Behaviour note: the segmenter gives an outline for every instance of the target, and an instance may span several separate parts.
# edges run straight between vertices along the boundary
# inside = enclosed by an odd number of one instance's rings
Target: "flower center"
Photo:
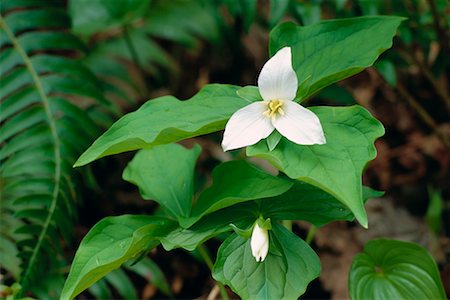
[[[268,110],[267,110],[262,114],[268,117],[273,117],[279,114],[283,116],[285,113],[282,108],[284,101],[282,100],[277,99],[275,100],[270,100],[268,103]]]

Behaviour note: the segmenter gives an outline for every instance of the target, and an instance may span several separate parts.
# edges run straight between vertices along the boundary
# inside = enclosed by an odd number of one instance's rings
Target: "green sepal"
[[[273,151],[276,147],[280,141],[282,137],[282,135],[276,130],[274,130],[269,136],[266,140],[269,151]]]
[[[251,237],[252,233],[253,226],[247,227],[249,228],[243,229],[239,228],[239,227],[232,223],[229,224],[235,232],[237,234],[242,237],[246,238],[247,239]]]
[[[271,220],[270,218],[266,219],[265,219],[261,217],[257,219],[255,223],[258,224],[259,227],[266,230],[272,230]]]

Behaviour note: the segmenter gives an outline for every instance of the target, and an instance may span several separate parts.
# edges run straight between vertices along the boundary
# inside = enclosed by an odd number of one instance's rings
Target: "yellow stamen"
[[[282,108],[284,101],[282,100],[277,99],[275,100],[270,100],[268,103],[268,110],[262,114],[268,117],[275,117],[277,113],[283,116],[285,114]]]

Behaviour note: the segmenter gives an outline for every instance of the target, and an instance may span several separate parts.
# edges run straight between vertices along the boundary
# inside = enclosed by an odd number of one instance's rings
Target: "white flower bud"
[[[252,235],[251,238],[251,246],[252,254],[255,258],[257,262],[263,262],[266,257],[268,253],[269,247],[269,239],[268,230],[263,228],[259,227],[257,223],[256,223],[253,229]]]

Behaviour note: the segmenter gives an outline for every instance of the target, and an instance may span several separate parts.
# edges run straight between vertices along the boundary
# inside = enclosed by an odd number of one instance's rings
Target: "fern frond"
[[[194,1],[174,0],[169,1],[161,0],[151,1],[148,5],[134,7],[135,11],[128,11],[127,16],[134,16],[134,18],[125,20],[119,19],[106,22],[103,27],[98,25],[99,21],[86,15],[86,3],[82,1],[74,1],[70,3],[75,25],[73,29],[76,33],[89,38],[92,46],[88,51],[85,61],[95,73],[98,78],[102,78],[103,87],[109,98],[114,99],[119,103],[127,104],[136,102],[136,99],[146,100],[151,96],[147,94],[146,81],[151,83],[155,86],[162,85],[164,74],[176,74],[180,71],[176,61],[180,60],[180,57],[174,58],[172,54],[161,46],[161,41],[173,48],[172,45],[180,49],[198,49],[202,41],[214,43],[219,41],[219,29],[220,25],[215,15],[217,10],[211,2],[207,0]],[[179,54],[180,50],[172,51]],[[106,5],[102,10],[107,10]],[[117,2],[115,6],[121,6]]]
[[[54,286],[63,283],[61,268],[65,267],[63,244],[71,242],[73,223],[76,219],[75,199],[76,195],[75,183],[77,179],[72,167],[73,162],[98,133],[97,127],[88,114],[71,102],[79,96],[94,102],[107,103],[98,87],[96,77],[80,63],[79,55],[85,50],[82,42],[67,31],[71,21],[65,12],[64,1],[9,0],[1,2],[0,29],[1,52],[0,57],[2,83],[0,87],[1,102],[0,113],[1,128],[0,137],[0,170],[1,206],[0,257],[5,258],[0,262],[20,283],[24,291],[31,291],[41,299],[58,297],[60,286]],[[47,275],[44,281],[41,274]],[[19,255],[12,259],[14,253]],[[21,261],[20,268],[16,264]]]

